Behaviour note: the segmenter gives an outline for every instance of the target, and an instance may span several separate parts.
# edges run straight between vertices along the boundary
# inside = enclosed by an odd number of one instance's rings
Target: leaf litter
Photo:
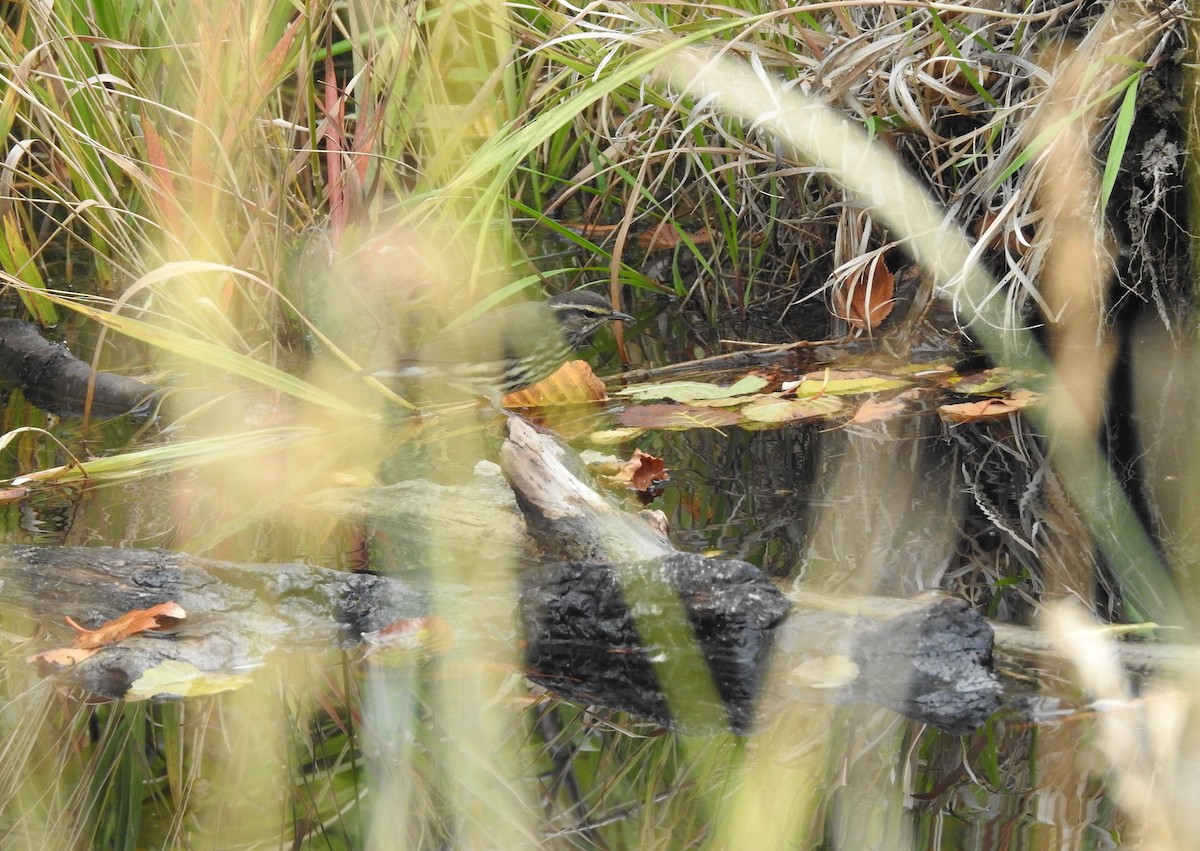
[[[971,395],[991,395],[1032,376],[1021,371],[998,367],[960,377],[947,362],[901,364],[889,369],[826,369],[810,371],[791,381],[750,373],[726,384],[693,380],[634,384],[612,393],[633,403],[668,400],[651,404],[631,404],[618,413],[618,424],[627,429],[662,429],[721,428],[734,425],[754,429],[810,420],[833,420],[854,412],[845,422],[856,425],[881,421],[902,415],[919,399],[940,390]],[[1039,401],[1041,397],[1029,390],[1017,389],[999,398],[990,398],[937,408],[944,421],[962,422],[1003,417]],[[839,397],[868,396],[863,402],[848,404]]]

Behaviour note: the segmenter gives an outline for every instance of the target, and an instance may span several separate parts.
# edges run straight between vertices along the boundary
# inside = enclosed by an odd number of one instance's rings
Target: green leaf
[[[1074,110],[1068,115],[1059,119],[1037,135],[990,184],[988,188],[995,189],[1027,163],[1042,153],[1057,136],[1071,123],[1079,120],[1090,110],[1136,83],[1140,75],[1140,71],[1127,77]]]
[[[797,397],[808,397],[822,395],[847,395],[875,393],[909,386],[912,382],[902,379],[877,376],[868,376],[857,378],[823,378],[805,377],[794,392]]]
[[[658,384],[653,383],[632,385],[617,392],[613,395],[628,396],[636,400],[663,399],[671,399],[678,402],[688,402],[698,400],[726,399],[731,397],[752,394],[767,386],[768,382],[761,377],[748,375],[731,385],[725,386],[701,382],[670,382]]]
[[[241,688],[251,682],[250,676],[245,674],[213,673],[201,671],[190,663],[176,660],[168,660],[147,669],[130,686],[126,696],[126,700],[141,700],[159,698],[197,697]]]
[[[1106,210],[1121,165],[1133,125],[1136,109],[1136,100],[1139,87],[1140,77],[1133,77],[1125,93],[1115,121],[1113,136],[1106,159],[1101,188],[1101,210]]]
[[[807,419],[824,419],[841,412],[845,404],[842,400],[835,397],[824,396],[790,399],[776,397],[765,397],[746,406],[741,412],[744,418],[753,422],[772,423],[790,422]]]
[[[8,272],[28,286],[18,290],[19,297],[35,321],[39,324],[46,326],[58,325],[59,319],[55,305],[37,292],[47,288],[22,237],[16,218],[10,214],[6,214],[3,219],[4,243],[4,255],[0,259]]]

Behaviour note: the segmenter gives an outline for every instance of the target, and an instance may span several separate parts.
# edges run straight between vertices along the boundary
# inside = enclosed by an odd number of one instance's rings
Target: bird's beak
[[[611,319],[615,321],[628,322],[632,322],[636,321],[636,318],[628,314],[617,311],[613,311],[610,316]]]

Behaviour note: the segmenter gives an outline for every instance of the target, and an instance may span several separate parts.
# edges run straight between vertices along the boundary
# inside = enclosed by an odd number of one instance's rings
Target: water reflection
[[[638,447],[665,458],[673,479],[662,495],[678,542],[687,550],[714,550],[758,564],[774,576],[811,583],[823,590],[902,597],[942,588],[965,597],[992,616],[1004,620],[1027,620],[1033,604],[1048,591],[1094,601],[1111,615],[1119,604],[1108,585],[1093,578],[1099,570],[1085,529],[1070,507],[1036,437],[1018,420],[951,426],[928,414],[908,416],[883,424],[847,428],[820,422],[760,431],[736,429],[655,433],[638,438]]]
[[[1000,619],[1025,620],[1041,598],[1070,595],[1091,601],[1108,614],[1117,607],[1085,532],[1068,505],[1036,438],[1016,419],[970,426],[948,426],[927,413],[855,428],[820,422],[756,431],[737,428],[644,433],[636,446],[665,459],[673,477],[661,500],[682,549],[720,552],[758,564],[780,580],[852,595],[906,596],[945,587]],[[1076,714],[1036,726],[1017,716],[997,717],[973,737],[954,737],[923,728],[880,708],[798,705],[793,716],[780,718],[747,743],[715,740],[700,747],[673,737],[634,740],[627,731],[648,732],[623,718],[611,729],[567,706],[551,710],[569,717],[554,746],[572,751],[574,763],[558,765],[559,776],[600,779],[555,810],[562,785],[546,781],[547,823],[576,826],[588,812],[594,824],[643,807],[685,809],[698,822],[705,810],[686,796],[693,771],[717,789],[734,776],[780,806],[768,818],[792,817],[796,836],[824,836],[835,847],[1109,847],[1122,826],[1102,787],[1079,758],[1078,742],[1086,720]],[[192,482],[177,476],[157,491],[143,483],[76,494],[49,495],[16,509],[19,527],[40,543],[171,544],[177,498]],[[396,461],[397,476],[425,468],[443,476],[471,466],[454,432],[445,429],[446,443],[421,442],[427,456]],[[1061,672],[1025,670],[1029,687],[1068,692]],[[276,549],[293,539],[304,553],[304,536],[281,515],[271,530]],[[580,435],[610,422],[602,411],[576,419]],[[220,493],[191,493],[186,504],[201,507],[220,503]],[[636,763],[635,781],[610,789],[608,781]],[[63,462],[50,451],[31,444],[41,466]],[[499,439],[485,428],[481,451],[492,451]],[[755,759],[753,778],[737,772]],[[465,428],[475,428],[477,416],[470,412]],[[698,751],[711,761],[696,768]],[[581,833],[599,837],[590,825]]]

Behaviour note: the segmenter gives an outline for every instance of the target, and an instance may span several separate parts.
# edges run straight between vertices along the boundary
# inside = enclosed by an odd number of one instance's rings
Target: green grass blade
[[[116,313],[91,307],[57,295],[47,294],[47,298],[85,316],[119,333],[169,352],[183,356],[242,377],[307,402],[356,416],[361,414],[359,407],[279,369],[219,345],[196,339],[187,335]]]
[[[1116,181],[1132,129],[1136,110],[1137,93],[1139,88],[1140,76],[1133,78],[1126,90],[1116,118],[1112,140],[1110,144],[1101,183],[1101,210],[1107,209],[1112,190]]]
[[[11,274],[23,281],[27,286],[18,291],[22,302],[36,322],[44,326],[58,325],[59,319],[58,313],[52,301],[48,300],[37,292],[46,290],[44,281],[21,234],[21,230],[15,217],[9,214],[3,218],[4,256],[0,258],[0,262],[7,266]]]
[[[225,461],[242,455],[255,457],[307,438],[328,439],[319,429],[293,427],[268,429],[172,443],[89,460],[81,463],[36,471],[15,478],[13,482],[23,484],[52,481],[59,483],[88,480],[95,482],[109,482],[133,480],[191,468],[210,462]]]

